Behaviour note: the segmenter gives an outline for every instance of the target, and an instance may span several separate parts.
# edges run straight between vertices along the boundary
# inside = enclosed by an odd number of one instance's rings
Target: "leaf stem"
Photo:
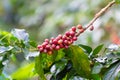
[[[115,4],[115,0],[114,0],[110,2],[109,1],[108,5],[103,8],[97,13],[96,13],[94,17],[88,24],[85,28],[85,31],[87,29],[92,25],[93,25],[94,22],[101,16],[114,4]],[[78,36],[82,33],[79,32],[75,35]]]

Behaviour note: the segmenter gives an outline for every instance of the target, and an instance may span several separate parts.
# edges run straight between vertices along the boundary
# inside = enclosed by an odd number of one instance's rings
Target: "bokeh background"
[[[53,36],[54,37],[58,35],[59,34],[63,34],[63,33],[74,25],[81,24],[84,26],[89,23],[89,22],[94,16],[97,12],[111,1],[112,0],[96,0],[98,1],[90,0],[18,0],[0,0],[0,29],[3,30],[11,31],[11,29],[16,28],[20,28],[26,29],[26,31],[30,34],[31,38],[32,39],[36,41],[41,43],[45,38],[49,38]],[[89,32],[89,31],[80,36],[81,39],[79,41],[82,43],[87,44],[91,44],[95,43],[96,44],[100,43],[100,40],[109,42],[109,38],[112,33],[111,34],[111,29],[113,31],[120,32],[115,30],[119,30],[120,18],[119,7],[120,9],[119,5],[115,5],[117,6],[112,7],[106,14],[101,17],[94,23],[95,29],[93,32]]]
[[[98,11],[108,4],[111,0],[0,0],[0,30],[8,31],[10,32],[13,28],[24,29],[29,33],[31,39],[38,43],[38,44],[42,43],[45,38],[55,37],[59,34],[64,34],[64,32],[68,30],[73,26],[77,26],[75,25],[81,24],[85,27]],[[115,43],[117,42],[115,41],[119,39],[120,31],[119,26],[120,28],[120,6],[118,5],[116,5],[111,8],[93,24],[95,28],[92,32],[88,30],[83,34],[79,36],[79,39],[74,43],[76,44],[80,43],[81,44],[86,44],[94,47],[95,46],[99,44],[106,44],[107,47],[110,44]]]

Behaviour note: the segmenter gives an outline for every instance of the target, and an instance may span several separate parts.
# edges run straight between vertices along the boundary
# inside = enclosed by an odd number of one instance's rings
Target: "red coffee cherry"
[[[76,31],[76,27],[72,27],[71,30],[75,32]]]
[[[58,42],[58,44],[62,44],[63,42],[63,40],[61,38]]]
[[[49,42],[49,39],[45,39],[45,42]]]
[[[78,30],[79,29],[82,29],[83,28],[82,25],[77,25]]]
[[[82,33],[86,30],[82,28],[82,29],[79,30],[80,33]]]
[[[73,41],[76,41],[77,39],[77,37],[75,35],[73,38]]]
[[[77,34],[76,29],[76,28],[74,25],[72,28],[63,35],[60,34],[55,38],[52,37],[49,41],[49,39],[45,39],[43,43],[44,44],[38,45],[38,49],[42,54],[42,52],[46,53],[50,54],[49,55],[53,53],[53,50],[58,50],[62,48],[68,48],[69,46],[70,45],[75,41],[77,40],[76,32]],[[83,26],[79,25],[76,27],[78,28],[80,33],[83,33],[85,30],[86,29],[81,27]]]
[[[73,37],[75,34],[75,32],[74,31],[70,31],[70,35]]]
[[[67,37],[71,34],[67,31],[65,34]]]
[[[55,49],[58,50],[60,49],[60,46],[57,45]]]
[[[94,26],[93,25],[90,27],[90,31],[93,31],[94,30]]]
[[[46,53],[47,53],[47,49],[44,49],[43,52]]]
[[[56,45],[54,44],[53,43],[51,47],[54,49],[56,48]]]

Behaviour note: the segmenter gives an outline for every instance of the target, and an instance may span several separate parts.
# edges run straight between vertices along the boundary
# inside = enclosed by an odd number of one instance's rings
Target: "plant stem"
[[[93,25],[94,22],[101,16],[114,4],[115,4],[115,0],[114,0],[110,2],[109,3],[109,4],[103,8],[97,13],[96,13],[95,17],[91,20],[85,28],[85,31],[87,29],[92,25]],[[79,32],[75,35],[78,36],[82,33]]]

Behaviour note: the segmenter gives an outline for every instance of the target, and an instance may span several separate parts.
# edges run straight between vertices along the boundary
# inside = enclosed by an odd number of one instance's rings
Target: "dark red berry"
[[[90,27],[90,31],[93,31],[94,30],[94,26],[93,25]]]
[[[72,27],[71,30],[75,32],[76,31],[76,27]]]
[[[65,34],[67,37],[71,34],[67,31]]]
[[[64,44],[68,44],[68,41],[66,40],[64,40]]]
[[[63,48],[65,46],[62,44],[60,44],[60,48]]]
[[[55,39],[53,41],[54,44],[57,44],[58,41]]]
[[[75,35],[75,32],[74,31],[70,31],[70,35],[73,36]]]
[[[45,49],[46,47],[46,49],[50,49],[50,45],[46,45]]]
[[[76,41],[77,39],[77,37],[75,35],[73,38],[73,41]]]
[[[62,38],[63,40],[67,39],[67,36],[65,35],[64,34]]]

